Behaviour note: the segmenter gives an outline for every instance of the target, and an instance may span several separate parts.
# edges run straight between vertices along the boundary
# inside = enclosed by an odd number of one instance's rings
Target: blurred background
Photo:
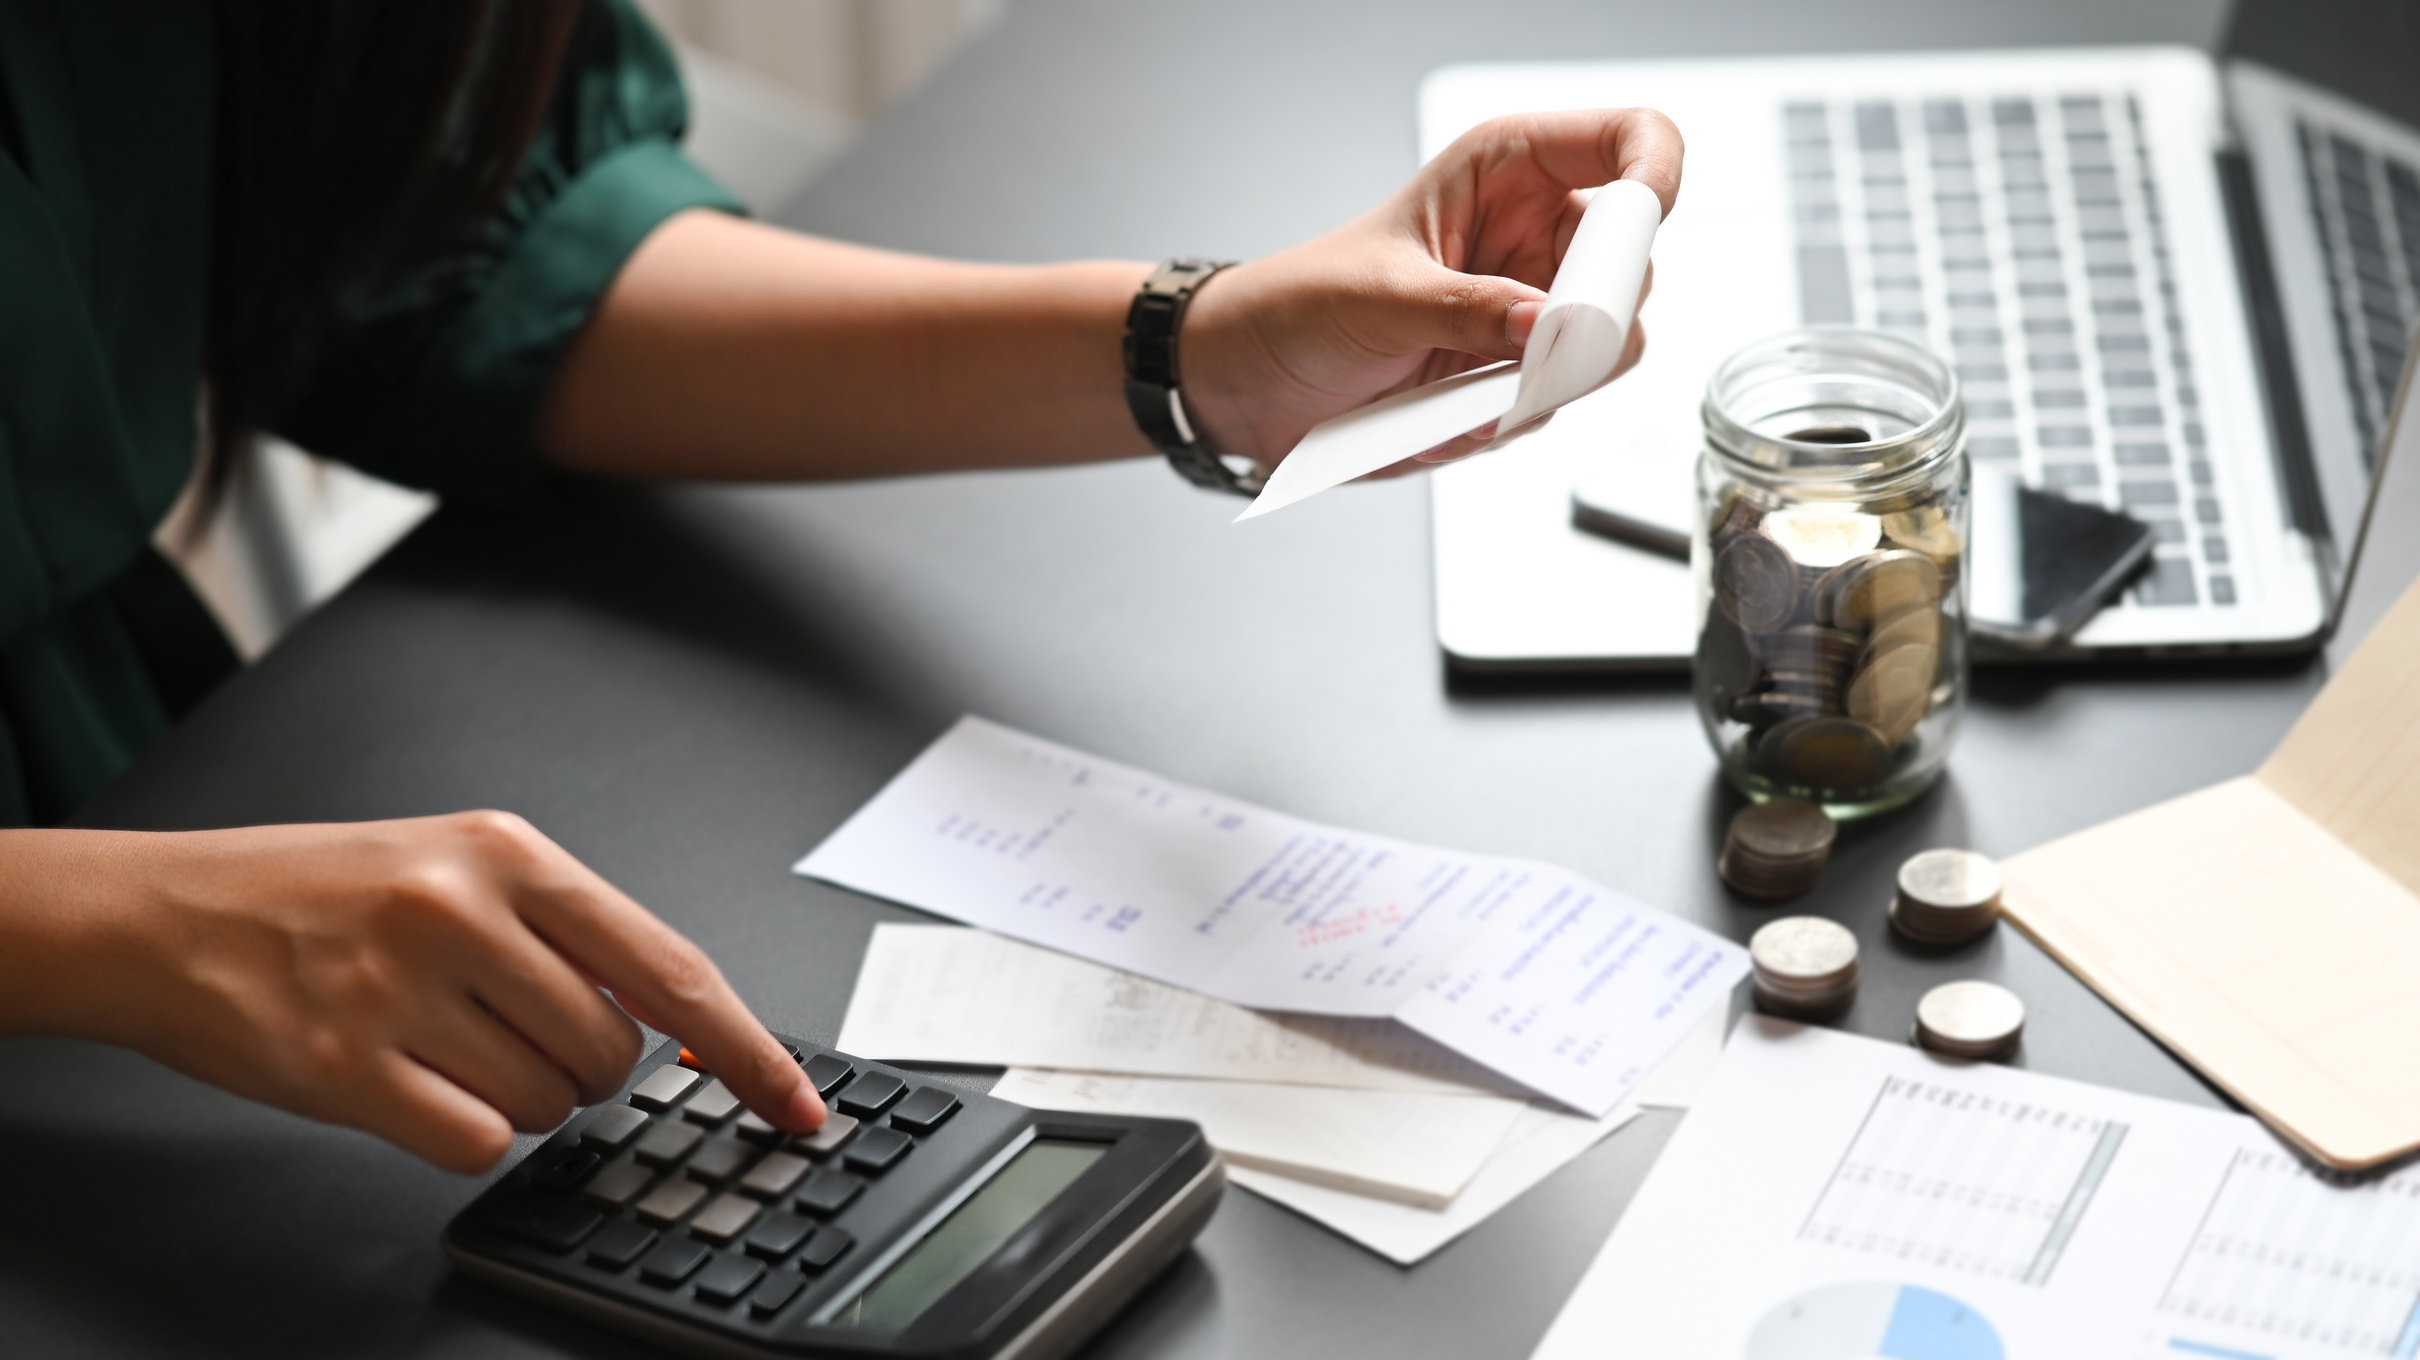
[[[638,0],[676,47],[692,100],[689,152],[761,216],[776,214],[846,151],[866,117],[945,68],[952,53],[1001,17],[1008,0]],[[163,525],[158,541],[185,569],[247,659],[257,657],[320,602],[330,597],[435,508],[436,498],[377,480],[279,441],[263,441],[240,469],[212,522],[189,534],[182,507]]]

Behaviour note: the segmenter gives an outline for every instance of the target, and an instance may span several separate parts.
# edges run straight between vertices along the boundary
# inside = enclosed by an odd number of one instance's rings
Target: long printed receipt
[[[1524,1085],[1594,1116],[1608,1113],[1748,970],[1737,945],[1555,866],[1427,847],[1303,821],[1088,755],[969,716],[958,723],[793,869],[797,872],[1260,1010],[1391,1018]]]
[[[1505,433],[1594,391],[1612,380],[1631,331],[1662,207],[1653,191],[1638,181],[1620,180],[1597,190],[1558,268],[1522,359],[1478,369],[1388,397],[1315,426],[1280,463],[1257,498],[1237,520],[1268,514],[1497,421]]]

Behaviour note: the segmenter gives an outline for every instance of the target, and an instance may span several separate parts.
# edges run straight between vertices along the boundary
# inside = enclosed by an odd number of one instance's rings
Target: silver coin
[[[1855,936],[1843,926],[1825,918],[1800,916],[1778,919],[1763,926],[1751,937],[1750,950],[1755,969],[1783,981],[1827,978],[1857,965],[1858,947]]]
[[[1921,1036],[1963,1053],[1996,1052],[2014,1043],[2022,1030],[2026,1016],[2025,1004],[2014,992],[1993,983],[1969,980],[1949,983],[1933,988],[1918,1002],[1917,1017]]]
[[[1924,851],[1908,859],[1898,871],[1898,891],[1914,902],[1940,911],[1960,911],[1987,908],[1997,901],[2002,891],[2002,875],[1996,863],[1988,857],[1963,849],[1946,848]]]

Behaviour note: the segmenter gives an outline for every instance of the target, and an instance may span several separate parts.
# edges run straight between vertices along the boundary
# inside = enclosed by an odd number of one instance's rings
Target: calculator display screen
[[[1107,1151],[1106,1144],[1042,1139],[1032,1142],[861,1294],[830,1319],[830,1324],[890,1332],[901,1330],[973,1272]]]

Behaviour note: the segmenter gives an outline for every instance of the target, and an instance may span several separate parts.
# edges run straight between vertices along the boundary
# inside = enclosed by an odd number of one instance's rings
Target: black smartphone
[[[2156,538],[2151,526],[2129,515],[2022,485],[2012,474],[1978,468],[1972,485],[1970,630],[1979,638],[2024,651],[2045,651],[2067,640],[2148,563]]]

